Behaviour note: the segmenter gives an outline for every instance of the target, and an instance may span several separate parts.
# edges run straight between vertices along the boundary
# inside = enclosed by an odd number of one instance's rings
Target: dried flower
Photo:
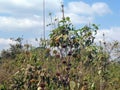
[[[56,58],[60,58],[60,55],[58,54],[57,53]]]
[[[33,83],[37,81],[35,79],[31,79],[30,82]]]
[[[45,88],[45,83],[41,83],[40,86],[41,88]]]
[[[68,63],[64,60],[61,62],[64,64]]]
[[[66,70],[69,71],[70,69],[70,67],[67,67]]]
[[[58,76],[60,76],[60,73],[58,72],[55,74]]]
[[[69,68],[72,64],[70,63],[68,64]]]
[[[53,54],[57,54],[57,50],[55,50],[54,49]]]
[[[46,50],[46,53],[49,53],[50,51],[50,49],[48,47]]]
[[[67,46],[65,42],[63,45],[62,43],[62,48],[66,48]]]
[[[72,55],[75,59],[77,56],[77,54],[75,53]]]
[[[72,55],[72,51],[69,51],[68,54],[68,56],[71,56]]]

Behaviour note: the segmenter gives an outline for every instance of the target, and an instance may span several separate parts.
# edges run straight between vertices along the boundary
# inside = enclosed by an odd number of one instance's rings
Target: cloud
[[[25,15],[28,16],[28,17],[34,15],[32,14],[36,14],[41,15],[43,10],[43,0],[0,0],[0,13],[8,14],[9,12],[9,16],[10,15],[14,16],[19,17],[17,16],[21,17],[25,17]],[[60,10],[60,7],[59,0],[55,0],[49,1],[51,0],[45,0],[45,4],[46,4],[45,6],[46,10],[50,12],[54,12]]]
[[[23,31],[30,30],[31,32],[31,28],[33,31],[33,29],[42,28],[43,24],[43,0],[0,0],[0,15],[2,14],[4,16],[0,16],[0,29],[0,30],[17,31],[15,30]],[[86,24],[90,22],[91,23],[93,22],[95,18],[94,18],[96,14],[99,15],[103,15],[109,13],[110,13],[111,10],[110,10],[108,5],[107,4],[102,2],[94,3],[91,5],[82,1],[75,2],[75,1],[73,2],[69,2],[68,5],[65,5],[65,16],[69,16],[74,24],[78,25],[79,24]],[[51,0],[45,0],[46,20],[46,24],[48,24],[50,20],[48,19],[50,19],[48,15],[49,12],[54,12],[57,17],[61,17],[62,14],[60,12],[60,0],[55,0],[49,1]]]
[[[105,38],[105,41],[110,41],[110,42],[115,40],[120,41],[120,38],[118,38],[120,35],[120,27],[112,27],[109,29],[104,29],[98,30],[98,33],[96,37],[96,41],[103,41]],[[103,39],[103,33],[105,35]]]
[[[0,30],[4,30],[9,29],[10,31],[13,30],[18,30],[20,29],[24,31],[24,30],[29,29],[29,30],[38,28],[38,24],[40,29],[42,27],[43,17],[43,0],[0,0],[0,15],[3,15],[1,16],[0,17]],[[109,13],[111,11],[109,7],[106,3],[102,2],[93,3],[91,6],[90,4],[83,2],[85,1],[71,1],[66,4],[65,7],[65,14],[66,16],[70,16],[71,20],[72,20],[73,24],[85,24],[90,22],[91,24],[94,21],[96,14],[99,15],[103,15]],[[51,12],[55,13],[56,16],[61,17],[62,14],[60,14],[60,1],[64,1],[62,0],[45,0],[46,20],[47,23],[45,24],[48,24],[50,20],[49,21],[48,13]],[[38,17],[35,17],[36,16]]]
[[[66,10],[70,10],[67,12],[70,12],[78,14],[91,14],[92,12],[91,13],[91,9],[90,5],[81,1],[77,2],[70,2],[68,5],[68,7],[66,7]]]
[[[0,38],[0,44],[10,44],[15,43],[15,42],[9,39]]]
[[[112,27],[108,29],[102,29],[98,30],[95,40],[95,42],[104,41],[105,38],[105,42],[106,41],[110,41],[110,42],[115,40],[120,41],[120,38],[117,38],[120,36],[120,32],[118,31],[120,31],[120,27]],[[8,49],[9,48],[9,44],[15,44],[15,42],[9,39],[1,38],[0,39],[0,48],[1,46],[0,51],[4,48],[4,49]],[[23,43],[27,43],[33,46],[39,46],[39,41],[35,41],[35,38],[31,38],[29,39],[25,39],[24,38]],[[105,36],[105,37],[104,39],[103,37],[103,33]]]
[[[88,24],[89,22],[93,22],[93,19],[95,19],[91,16],[86,16],[88,17],[84,16],[80,16],[76,14],[72,13],[67,14],[65,15],[71,17],[71,20],[73,24],[77,25],[84,24]]]
[[[40,38],[42,35],[43,29],[43,0],[0,0],[0,32],[5,32],[9,33],[15,34],[19,35],[28,36],[28,38],[35,38],[39,36]],[[72,1],[74,2],[69,1],[68,4],[65,5],[65,16],[69,16],[71,19],[71,20],[76,26],[80,24],[87,24],[90,22],[91,24],[94,20],[96,16],[99,16],[107,14],[112,12],[107,4],[103,2],[99,2],[91,4],[91,5],[82,1]],[[46,24],[50,23],[50,19],[48,15],[51,11],[53,13],[53,17],[56,16],[59,18],[63,15],[60,12],[61,9],[60,4],[60,0],[49,0],[45,0],[46,20]],[[1,35],[2,38],[0,38],[0,48],[7,48],[9,47],[9,43],[13,43],[9,39],[5,39],[4,35]],[[51,28],[47,28],[46,26],[46,36],[48,35]],[[35,43],[33,39],[31,40],[29,39],[30,41]],[[9,36],[6,36],[6,38],[9,38]],[[40,34],[38,33],[42,33],[42,34]],[[61,0],[62,1],[64,0]]]
[[[0,39],[0,51],[3,49],[8,49],[10,44],[15,44],[16,42],[9,39],[1,38]]]
[[[0,38],[0,48],[1,46],[0,51],[2,51],[4,49],[9,49],[10,48],[10,44],[16,44],[16,42],[8,38]],[[31,39],[23,39],[22,44],[28,43],[29,44],[33,46],[39,46],[39,44],[40,42],[35,40],[34,38],[29,38]]]
[[[0,31],[3,30],[11,31],[14,30],[14,31],[19,30],[24,30],[22,31],[27,30],[33,28],[35,28],[41,26],[42,26],[42,22],[38,21],[38,18],[36,21],[35,18],[21,18],[7,17],[2,17],[4,16],[0,17]]]
[[[77,25],[80,24],[84,24],[93,23],[96,16],[102,16],[108,14],[112,12],[107,4],[103,2],[98,2],[94,3],[91,5],[82,1],[75,1],[73,2],[69,2],[67,6],[65,6],[65,16],[69,16],[71,19],[73,23],[73,24]]]
[[[101,2],[94,3],[91,5],[82,1],[78,1],[80,2],[70,2],[68,5],[68,7],[66,7],[66,11],[78,14],[79,14],[83,15],[81,14],[86,15],[104,15],[110,13],[111,13],[111,11],[109,7],[106,3],[102,2]]]
[[[33,31],[33,30],[35,31],[39,29],[42,29],[43,25],[43,0],[0,0],[0,31],[8,31],[12,32],[15,31],[27,31],[25,30]],[[50,23],[48,22],[50,21],[48,16],[49,12],[59,12],[60,10],[60,5],[59,0],[55,0],[49,1],[51,0],[45,0],[45,5],[46,3],[45,7],[46,13],[46,24]]]
[[[10,48],[10,44],[14,45],[15,43],[16,45],[16,42],[10,39],[6,38],[0,38],[0,55],[1,53],[1,52],[4,48],[6,50]],[[28,39],[23,39],[22,44],[23,45],[27,43],[28,44],[34,47],[39,47],[40,43],[41,45],[40,40],[36,41],[35,38],[30,38]]]
[[[112,12],[107,4],[102,2],[96,2],[98,3],[94,3],[91,7],[91,8],[93,12],[94,13],[100,15],[102,15],[107,14]]]

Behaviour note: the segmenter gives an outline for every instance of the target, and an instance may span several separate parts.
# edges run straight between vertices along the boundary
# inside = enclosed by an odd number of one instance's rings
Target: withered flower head
[[[64,60],[61,62],[64,64],[68,63]]]
[[[40,86],[41,88],[45,88],[45,83],[41,83]]]
[[[60,76],[60,72],[57,72],[56,75],[59,76]]]

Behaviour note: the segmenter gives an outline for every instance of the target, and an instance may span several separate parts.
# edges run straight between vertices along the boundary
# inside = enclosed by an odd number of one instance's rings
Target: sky
[[[68,16],[70,17],[73,24],[76,28],[81,28],[82,26],[94,23],[100,26],[99,27],[98,33],[96,37],[96,40],[99,41],[103,39],[102,36],[104,32],[105,36],[105,39],[109,41],[117,40],[120,41],[120,37],[119,39],[120,33],[120,0],[44,0],[45,2],[45,12],[46,16],[45,17],[46,21],[45,23],[46,25],[50,23],[51,21],[49,14],[50,13],[52,13],[52,18],[60,18],[62,17],[61,8],[61,2],[64,3],[65,13],[66,18]],[[35,41],[35,38],[39,38],[43,37],[43,0],[0,0],[0,50],[9,48],[9,44],[11,44],[16,43],[13,41],[9,39],[12,38],[24,37],[24,42],[26,42],[33,45],[37,45],[39,43]],[[46,27],[46,38],[49,38],[50,31],[53,29],[50,27]]]

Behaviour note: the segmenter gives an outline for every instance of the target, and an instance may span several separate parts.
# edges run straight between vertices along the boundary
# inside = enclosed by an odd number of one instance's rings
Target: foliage
[[[3,50],[1,53],[1,57],[4,58],[9,58],[7,57],[11,58],[15,58],[17,54],[20,54],[23,50],[22,51],[23,47],[22,42],[23,38],[19,37],[16,39],[11,38],[11,40],[15,41],[17,43],[15,44],[10,44],[10,48],[7,50]]]
[[[3,75],[0,73],[1,77],[5,76],[3,81],[2,79],[0,83],[2,83],[0,87],[3,88],[3,84],[4,82],[4,87],[8,90],[119,90],[120,88],[120,70],[119,72],[120,67],[120,63],[111,60],[110,53],[112,51],[119,52],[119,43],[115,42],[116,43],[111,44],[111,48],[110,52],[107,48],[109,46],[105,44],[108,44],[105,42],[101,45],[96,45],[94,42],[95,36],[97,33],[98,27],[94,24],[93,24],[89,26],[84,26],[83,28],[76,30],[75,29],[71,23],[69,16],[58,22],[58,27],[54,29],[53,30],[50,35],[50,39],[49,42],[51,47],[50,48],[46,48],[40,47],[35,49],[31,49],[29,48],[29,44],[27,44],[23,47],[21,40],[23,39],[15,39],[19,42],[15,45],[11,45],[10,49],[9,50],[13,53],[13,57],[15,55],[14,59],[13,60],[9,60],[3,61],[1,66],[0,67],[1,73],[3,69],[5,70],[7,75]],[[5,53],[1,56],[6,55]],[[117,55],[118,59],[119,55]],[[6,57],[6,59],[10,59],[8,58]],[[56,50],[54,49],[57,48]]]

